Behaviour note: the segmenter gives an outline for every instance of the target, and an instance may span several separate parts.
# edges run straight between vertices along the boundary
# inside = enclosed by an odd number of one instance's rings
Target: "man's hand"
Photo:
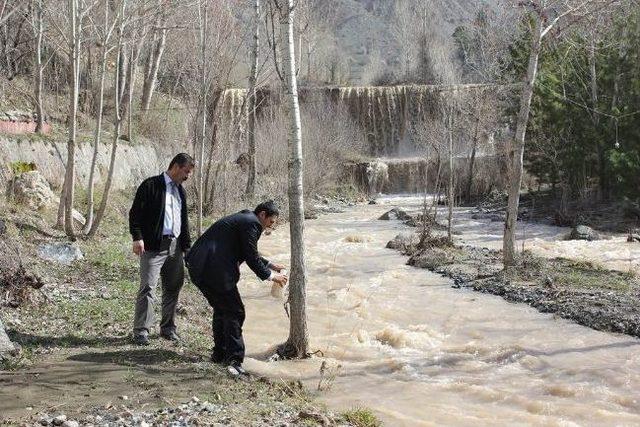
[[[286,285],[288,278],[285,276],[280,274],[276,274],[272,279],[273,282],[276,283],[282,287],[283,287]]]
[[[137,240],[139,241],[134,241],[132,247],[133,253],[139,256],[143,254],[145,250],[144,247],[144,241],[142,240]]]
[[[276,272],[280,272],[286,268],[284,265],[280,264],[271,263],[270,269],[276,271]]]

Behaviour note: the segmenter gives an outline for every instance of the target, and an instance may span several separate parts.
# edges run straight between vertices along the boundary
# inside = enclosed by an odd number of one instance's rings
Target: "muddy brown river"
[[[405,266],[406,257],[384,247],[387,241],[408,228],[397,221],[379,221],[375,218],[395,205],[418,207],[417,198],[386,198],[377,205],[353,207],[344,213],[327,215],[307,223],[308,317],[312,351],[320,350],[324,356],[302,361],[266,362],[263,356],[288,335],[288,321],[281,302],[270,295],[270,289],[246,271],[241,287],[247,309],[245,330],[248,352],[247,369],[271,377],[299,379],[317,392],[321,400],[337,411],[364,405],[372,408],[387,426],[467,426],[528,425],[565,426],[640,425],[640,341],[632,337],[595,331],[520,304],[508,303],[499,297],[451,288],[451,281],[427,271]],[[526,247],[544,255],[594,259],[607,267],[623,269],[639,268],[640,250],[628,248],[620,237],[600,242],[565,242],[558,240],[567,230],[530,224],[525,229]],[[502,224],[471,220],[471,214],[463,209],[456,211],[456,228],[465,234],[457,238],[471,244],[499,248]],[[272,260],[285,263],[289,260],[288,231],[285,226],[260,241],[261,250]]]

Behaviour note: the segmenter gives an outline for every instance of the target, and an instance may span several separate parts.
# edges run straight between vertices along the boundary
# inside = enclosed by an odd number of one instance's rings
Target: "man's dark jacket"
[[[194,244],[189,253],[186,260],[192,281],[201,289],[214,292],[225,292],[233,290],[239,280],[240,275],[239,266],[244,261],[262,281],[268,279],[271,273],[268,267],[269,263],[266,259],[260,257],[257,248],[257,243],[263,230],[258,218],[253,211],[244,210],[223,218],[214,223]]]
[[[143,240],[145,250],[156,251],[160,249],[163,232],[166,197],[166,186],[164,174],[148,178],[142,182],[138,188],[131,208],[129,212],[129,228],[133,241]],[[186,194],[181,184],[178,188],[182,203],[181,210],[181,231],[178,239],[180,248],[184,251],[190,248],[191,242],[189,231]]]

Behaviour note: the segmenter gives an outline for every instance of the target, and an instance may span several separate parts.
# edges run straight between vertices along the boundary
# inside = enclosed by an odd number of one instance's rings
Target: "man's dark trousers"
[[[216,362],[222,362],[229,364],[236,362],[242,364],[244,360],[245,350],[245,346],[242,334],[242,328],[245,318],[245,309],[236,285],[233,290],[220,292],[215,292],[197,285],[214,311],[212,325],[214,344],[212,359]]]

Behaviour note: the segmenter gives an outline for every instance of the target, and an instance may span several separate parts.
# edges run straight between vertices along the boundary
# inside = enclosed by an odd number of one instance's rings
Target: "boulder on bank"
[[[568,240],[582,240],[591,241],[600,240],[600,237],[598,233],[590,227],[582,225],[579,225],[572,229],[569,235]]]
[[[51,189],[49,184],[43,175],[38,170],[34,170],[21,173],[12,180],[12,191],[14,199],[17,203],[22,204],[32,209],[37,210],[49,208],[55,206],[56,197]]]
[[[77,260],[84,258],[83,254],[79,247],[72,243],[53,243],[49,244],[44,244],[38,247],[38,254],[40,258],[51,261],[57,262],[63,264],[68,265]]]
[[[38,170],[32,170],[20,174],[15,177],[11,183],[10,191],[16,203],[26,206],[34,210],[56,209],[60,202],[60,198],[52,191],[48,181]],[[86,221],[85,217],[77,210],[73,209],[72,214],[73,218],[80,226],[84,226]]]
[[[18,350],[10,340],[5,331],[4,326],[0,318],[0,356],[7,354],[13,354]]]
[[[420,227],[425,225],[425,216],[421,213],[416,213],[414,214],[407,214],[406,220],[404,218],[404,223],[409,226],[414,227]],[[440,224],[436,222],[432,216],[428,215],[426,218],[426,224],[432,228],[439,229]]]

